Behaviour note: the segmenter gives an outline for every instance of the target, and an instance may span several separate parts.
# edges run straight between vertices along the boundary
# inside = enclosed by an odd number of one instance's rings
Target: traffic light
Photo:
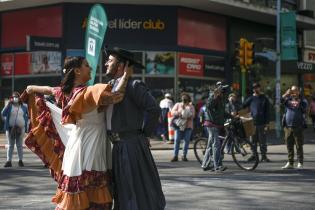
[[[254,62],[254,43],[252,42],[246,41],[245,44],[245,66],[247,67],[251,66]]]
[[[235,50],[236,58],[237,59],[240,66],[245,66],[245,49],[246,39],[242,38],[240,38],[240,39],[236,44]]]
[[[241,38],[239,42],[239,51],[238,55],[240,66],[244,66],[245,64],[245,51],[246,41],[247,43],[246,39],[242,38]]]

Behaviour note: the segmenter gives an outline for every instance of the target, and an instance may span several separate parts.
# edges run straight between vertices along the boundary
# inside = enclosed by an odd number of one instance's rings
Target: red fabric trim
[[[70,177],[66,175],[62,175],[59,180],[58,182],[59,182],[58,188],[63,191],[73,193],[78,193],[85,190],[86,187],[96,187],[107,186],[110,181],[110,175],[108,172],[96,171],[83,171],[82,174],[83,175]]]

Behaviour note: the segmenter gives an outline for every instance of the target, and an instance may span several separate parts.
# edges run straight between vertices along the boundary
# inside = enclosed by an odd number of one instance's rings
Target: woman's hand
[[[31,85],[27,86],[26,91],[29,95],[30,94],[34,93],[33,87],[34,86]]]
[[[131,66],[129,66],[129,61],[127,61],[125,67],[124,68],[124,72],[127,76],[131,76],[133,73],[133,67]]]

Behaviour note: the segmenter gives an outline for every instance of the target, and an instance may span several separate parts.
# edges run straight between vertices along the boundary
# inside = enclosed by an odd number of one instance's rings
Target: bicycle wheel
[[[208,140],[205,138],[199,138],[195,140],[194,147],[194,153],[197,160],[201,165],[204,157],[207,146],[207,144]]]
[[[254,152],[252,143],[249,140],[245,139],[234,139],[234,141],[232,145],[232,156],[234,161],[241,169],[246,170],[248,171],[253,170],[258,166],[259,161],[259,157],[257,152]]]

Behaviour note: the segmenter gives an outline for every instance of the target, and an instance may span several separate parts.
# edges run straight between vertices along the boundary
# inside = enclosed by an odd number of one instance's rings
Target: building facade
[[[166,92],[170,92],[176,96],[182,91],[189,92],[195,101],[199,100],[201,96],[207,93],[209,86],[220,80],[233,84],[233,88],[238,91],[240,84],[240,69],[235,63],[234,53],[235,43],[242,37],[255,42],[257,52],[267,49],[274,52],[275,46],[276,30],[275,25],[276,21],[275,0],[239,0],[235,1],[221,0],[200,0],[185,2],[174,0],[157,2],[136,0],[131,5],[124,1],[108,1],[103,3],[108,19],[108,29],[105,36],[104,46],[112,47],[117,46],[134,51],[137,57],[144,65],[145,69],[136,69],[135,77],[144,81],[156,97],[160,97]],[[86,22],[92,4],[87,1],[74,1],[70,4],[63,1],[45,1],[45,4],[34,0],[27,1],[13,0],[2,4],[0,16],[1,26],[0,30],[1,78],[0,101],[8,97],[13,90],[22,91],[28,84],[49,85],[54,86],[58,85],[62,76],[62,62],[65,56],[84,55],[84,37]],[[284,62],[282,70],[282,90],[291,84],[304,84],[305,79],[313,78],[314,64],[309,60],[303,59],[302,54],[314,50],[310,45],[299,47],[299,61]],[[297,31],[300,43],[310,43],[312,38],[304,31],[315,29],[315,19],[306,9],[312,7],[304,1],[284,0],[283,5],[283,11],[293,10],[297,11]],[[267,59],[261,60],[257,59],[257,65],[247,73],[247,86],[254,80],[260,80],[270,93],[270,98],[273,98],[275,66],[273,61]],[[96,81],[105,82],[103,65],[106,57],[103,53]]]

